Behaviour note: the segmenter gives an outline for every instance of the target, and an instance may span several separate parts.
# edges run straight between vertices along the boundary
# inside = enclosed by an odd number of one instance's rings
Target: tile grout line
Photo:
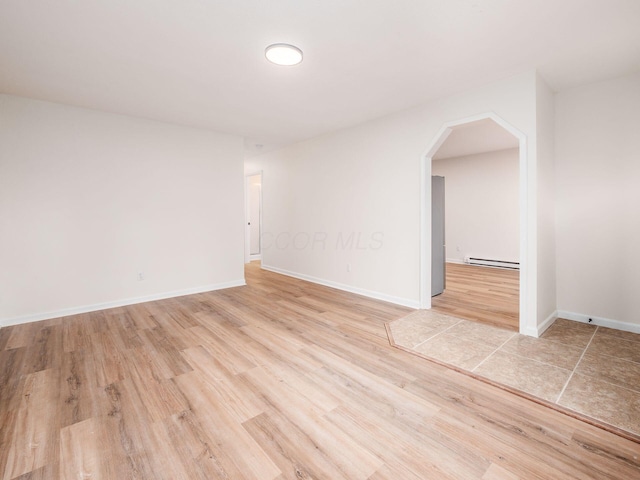
[[[582,360],[593,340],[600,326],[596,326],[596,328],[589,341],[585,347],[583,352],[573,369],[563,388],[556,399],[555,403],[559,405],[559,402],[574,374],[578,366]]]
[[[437,333],[434,335],[426,339],[412,347],[412,349],[415,349],[422,345],[428,341],[438,337],[439,336],[443,334],[455,326],[465,321],[464,319],[460,319],[458,322],[448,327],[442,331]],[[454,318],[456,317],[451,317]]]
[[[473,372],[489,359],[489,358],[499,350],[507,343],[518,334],[518,332],[514,332],[511,336],[500,345],[493,351],[475,367],[471,370],[469,371]]]
[[[573,371],[568,368],[563,367],[537,359],[528,357],[525,355],[515,352],[502,352],[507,355],[511,355],[529,361],[534,362],[537,364],[545,366],[568,371]],[[516,335],[522,335],[520,334],[516,332]],[[563,345],[562,343],[558,345]],[[539,337],[535,339],[539,339]],[[500,348],[502,348],[503,344]],[[557,343],[559,342],[554,342]]]
[[[603,383],[605,383],[614,387],[626,390],[635,394],[636,394],[640,395],[640,390],[636,390],[627,386],[615,383],[612,382],[605,379],[594,377],[591,375],[582,374],[586,377],[595,378],[599,381]]]
[[[626,362],[632,363],[635,364],[640,365],[640,361],[637,361],[610,354],[611,353],[602,352],[598,352],[597,355],[608,357]],[[603,336],[608,337],[612,339],[620,340],[620,338],[618,337],[605,334],[602,334]],[[623,339],[621,339],[626,341],[629,343],[638,343],[638,347],[640,347],[640,342],[631,341]]]

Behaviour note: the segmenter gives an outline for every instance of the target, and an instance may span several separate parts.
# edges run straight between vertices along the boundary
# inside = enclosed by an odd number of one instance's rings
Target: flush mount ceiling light
[[[268,46],[265,50],[265,57],[271,62],[278,65],[287,66],[292,66],[301,63],[303,58],[303,54],[301,50],[293,45],[281,43],[277,43]]]

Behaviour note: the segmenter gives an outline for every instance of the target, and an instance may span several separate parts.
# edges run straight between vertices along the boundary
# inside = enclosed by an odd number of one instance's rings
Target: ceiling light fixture
[[[265,50],[265,57],[271,62],[278,65],[287,66],[292,66],[301,63],[303,58],[303,53],[299,48],[289,44],[277,43],[268,46]]]

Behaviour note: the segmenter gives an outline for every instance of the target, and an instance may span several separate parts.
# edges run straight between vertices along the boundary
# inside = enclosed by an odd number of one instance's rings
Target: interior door
[[[249,177],[249,223],[250,255],[261,255],[261,250],[260,242],[261,230],[261,174],[257,174]]]

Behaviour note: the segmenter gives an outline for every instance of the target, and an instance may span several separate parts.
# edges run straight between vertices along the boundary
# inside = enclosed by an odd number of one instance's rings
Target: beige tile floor
[[[630,433],[640,439],[640,335],[566,320],[559,319],[538,339],[498,328],[461,319],[430,310],[420,310],[387,324],[391,344],[426,358],[435,360],[543,400],[551,406],[557,405],[579,415]]]

